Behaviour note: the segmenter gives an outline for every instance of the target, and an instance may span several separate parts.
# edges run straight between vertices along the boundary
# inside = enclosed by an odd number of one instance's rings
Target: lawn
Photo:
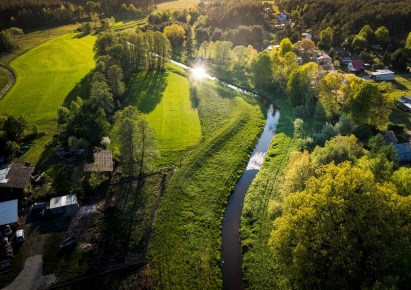
[[[213,82],[200,82],[195,85],[195,92],[193,103],[197,108],[202,130],[202,140],[192,151],[188,152],[172,178],[168,183],[166,191],[158,209],[152,240],[150,244],[148,263],[158,288],[171,289],[191,289],[195,288],[208,289],[222,289],[220,266],[221,234],[222,219],[227,200],[244,167],[264,124],[264,113],[267,108],[262,108],[252,99],[242,97],[236,92],[230,89],[225,89]]]
[[[400,98],[402,96],[406,95],[410,96],[411,94],[411,74],[409,73],[397,73],[395,79],[392,83],[395,89],[395,90],[391,95],[396,99]]]
[[[36,123],[39,127],[39,132],[44,132],[45,136],[37,140],[26,154],[20,159],[29,161],[33,164],[36,164],[45,145],[49,141],[56,130],[57,126],[57,110],[63,103],[69,93],[94,66],[93,54],[93,45],[96,38],[93,36],[88,36],[81,38],[77,38],[75,33],[71,33],[45,43],[27,52],[11,62],[10,66],[15,71],[17,79],[15,84],[5,97],[0,102],[0,114],[23,115],[30,122]]]
[[[280,118],[277,130],[277,135],[274,137],[266,158],[260,171],[257,175],[249,189],[245,198],[241,224],[241,232],[243,259],[243,278],[245,282],[245,287],[252,289],[278,289],[278,286],[275,274],[276,270],[275,262],[271,254],[268,242],[272,228],[272,223],[276,216],[272,212],[271,208],[275,208],[275,204],[281,201],[278,191],[278,187],[281,183],[283,172],[288,162],[291,153],[297,149],[292,137],[293,129],[293,113],[291,107],[285,102],[281,102],[280,107]]]
[[[170,10],[177,9],[187,9],[192,7],[196,5],[201,1],[198,0],[167,0],[163,1],[156,1],[155,4],[157,6],[158,10],[165,10],[172,9]]]
[[[135,105],[140,111],[144,113],[144,117],[156,132],[159,144],[161,154],[167,155],[185,149],[198,143],[201,138],[201,130],[200,121],[197,108],[194,107],[190,99],[190,84],[187,78],[170,70],[163,72],[141,72],[135,75],[131,81],[126,96],[126,105]]]

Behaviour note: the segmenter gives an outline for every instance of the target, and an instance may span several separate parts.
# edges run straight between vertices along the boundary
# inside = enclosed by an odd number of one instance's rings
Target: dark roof
[[[363,61],[359,59],[353,59],[352,62],[352,67],[357,71],[363,71],[365,69]]]
[[[13,188],[19,188],[24,189],[27,183],[30,179],[31,174],[34,170],[34,167],[28,166],[24,164],[20,163],[14,163],[1,167],[0,170],[6,173],[4,177],[0,181],[0,187]]]
[[[402,96],[400,100],[403,102],[411,103],[411,96]]]
[[[112,152],[108,150],[103,150],[93,153],[94,161],[93,163],[87,164],[84,165],[84,171],[89,172],[112,172],[113,170]]]
[[[398,140],[395,134],[392,130],[387,130],[389,131],[380,132],[380,133],[384,138],[387,145],[391,144],[395,144],[398,143]]]

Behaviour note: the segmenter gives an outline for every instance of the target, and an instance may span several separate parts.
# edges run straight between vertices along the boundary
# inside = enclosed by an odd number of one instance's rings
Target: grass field
[[[197,0],[168,0],[170,1],[164,0],[166,1],[155,1],[155,5],[157,6],[158,10],[166,10],[170,9],[172,10],[177,9],[181,9],[190,8],[196,5],[201,1]]]
[[[276,270],[275,265],[268,242],[272,228],[272,223],[275,217],[270,211],[270,205],[280,201],[278,190],[284,170],[288,162],[291,153],[297,149],[292,136],[293,130],[293,112],[289,105],[285,102],[281,102],[280,107],[280,118],[277,130],[277,135],[274,137],[266,158],[260,171],[257,175],[249,189],[246,196],[242,213],[241,232],[243,259],[243,277],[246,288],[253,289],[279,289],[275,275]]]
[[[17,78],[16,83],[8,93],[0,102],[0,114],[23,115],[30,122],[36,123],[39,127],[39,132],[45,132],[46,135],[36,141],[31,148],[21,159],[36,163],[45,145],[54,133],[57,127],[56,117],[58,108],[62,105],[66,97],[75,86],[94,66],[93,53],[94,36],[88,36],[81,38],[76,37],[77,34],[72,33],[50,41],[39,46],[22,55],[10,63],[10,67],[15,71]]]
[[[261,108],[253,100],[241,98],[235,91],[222,88],[212,82],[196,84],[196,97],[202,132],[202,142],[190,152],[167,185],[167,189],[159,207],[149,251],[149,264],[158,288],[165,289],[192,289],[196,288],[205,289],[221,289],[220,255],[221,243],[221,227],[224,210],[228,197],[244,167],[264,124],[264,115]]]
[[[129,105],[135,105],[144,115],[149,124],[156,132],[162,154],[167,154],[171,151],[179,151],[196,144],[201,140],[201,127],[197,109],[195,108],[190,100],[190,85],[188,79],[170,70],[163,72],[140,72],[133,78],[126,94],[126,103]]]

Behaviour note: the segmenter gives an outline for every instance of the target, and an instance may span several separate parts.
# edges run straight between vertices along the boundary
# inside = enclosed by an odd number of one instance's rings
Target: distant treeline
[[[153,0],[144,0],[140,1],[134,0],[102,0],[98,1],[78,0],[71,0],[67,1],[61,0],[10,0],[8,1],[0,1],[0,29],[4,29],[12,26],[16,26],[22,28],[33,28],[43,26],[57,25],[76,22],[84,18],[89,18],[97,16],[103,16],[107,17],[116,16],[120,16],[124,17],[137,15],[139,13],[144,13],[153,9]]]
[[[278,0],[279,7],[289,12],[294,11],[301,16],[306,27],[315,27],[319,31],[329,26],[331,27],[338,26],[341,30],[344,37],[357,32],[366,24],[376,27],[383,26],[387,27],[391,35],[402,35],[409,32],[411,25],[411,12],[409,0],[371,0],[367,1],[349,0]]]

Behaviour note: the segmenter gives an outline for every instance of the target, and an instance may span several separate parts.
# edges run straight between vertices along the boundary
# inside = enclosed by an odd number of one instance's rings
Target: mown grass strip
[[[293,130],[292,122],[294,115],[290,106],[286,102],[282,101],[277,104],[280,108],[280,118],[276,136],[274,137],[266,158],[260,171],[257,175],[249,189],[245,198],[242,216],[241,237],[242,241],[243,263],[243,275],[245,282],[246,288],[253,289],[277,289],[279,284],[275,277],[276,267],[275,262],[272,256],[268,243],[272,227],[272,223],[276,216],[270,211],[269,207],[270,203],[280,202],[280,197],[278,191],[284,171],[290,156],[293,151],[297,150],[292,134]]]
[[[220,267],[221,231],[222,218],[227,200],[246,163],[261,130],[264,125],[264,115],[260,107],[253,101],[237,97],[238,93],[226,90],[212,83],[197,86],[198,110],[202,127],[203,141],[191,153],[178,169],[168,184],[167,189],[158,209],[152,241],[149,251],[149,264],[153,270],[154,280],[159,288],[172,289],[176,288],[183,289],[199,288],[204,289],[220,289],[222,285]]]

